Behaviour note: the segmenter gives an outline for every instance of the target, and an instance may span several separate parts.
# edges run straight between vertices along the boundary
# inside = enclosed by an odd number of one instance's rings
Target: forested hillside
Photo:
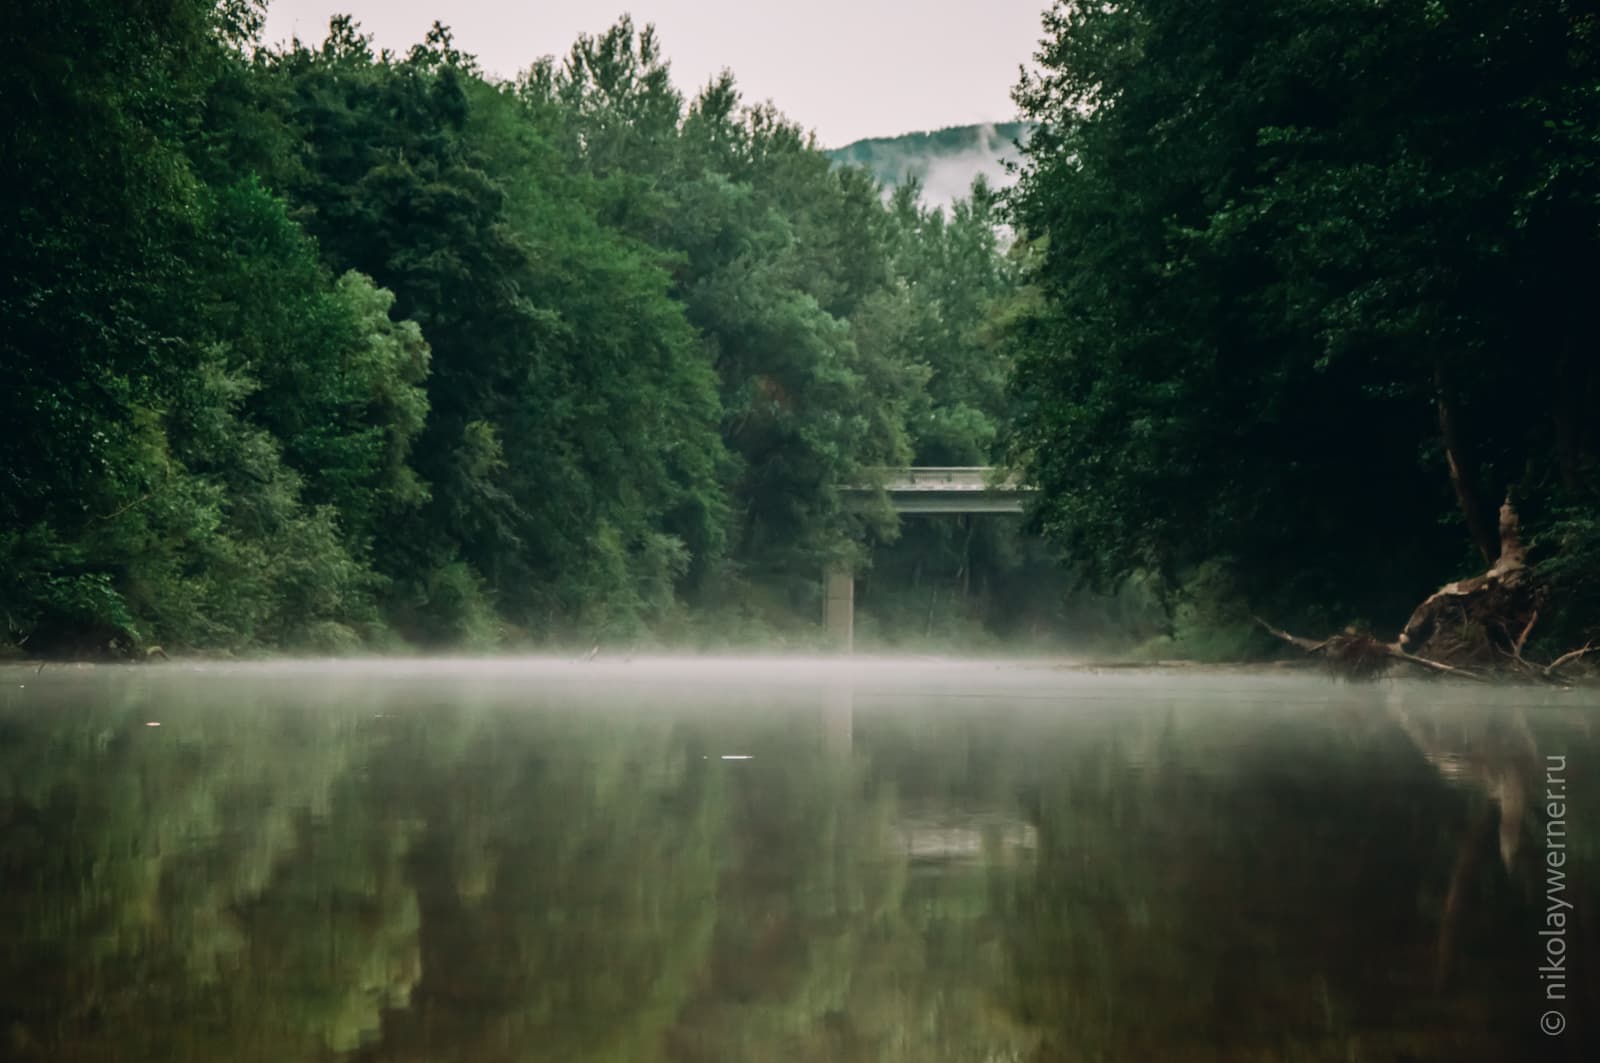
[[[828,152],[829,157],[842,164],[864,167],[888,188],[915,182],[925,202],[942,207],[965,197],[973,182],[980,176],[994,188],[1009,186],[1013,175],[1006,167],[1021,160],[1018,144],[1025,144],[1032,129],[1031,123],[1009,122],[951,127],[931,132],[920,132],[862,140]]]
[[[404,56],[376,51],[352,21],[337,18],[324,42],[261,49],[255,0],[71,1],[13,23],[4,36],[4,284],[0,286],[0,644],[27,653],[138,653],[147,649],[332,651],[397,645],[454,646],[658,639],[685,644],[814,638],[822,566],[836,558],[857,562],[897,532],[890,512],[847,513],[838,490],[888,464],[992,461],[1006,401],[1000,343],[988,324],[1018,268],[996,248],[996,199],[981,188],[946,218],[903,194],[886,201],[865,170],[833,167],[802,129],[769,106],[746,106],[730,77],[684,97],[652,32],[624,22],[508,84],[487,79],[439,26]],[[985,618],[984,577],[1013,575],[1050,609],[1011,526],[924,530],[908,585],[917,634]],[[879,579],[876,600],[893,606],[895,586]]]

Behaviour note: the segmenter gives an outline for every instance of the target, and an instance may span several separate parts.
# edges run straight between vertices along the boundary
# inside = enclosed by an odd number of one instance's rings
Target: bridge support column
[[[854,581],[852,571],[843,565],[835,563],[828,566],[824,573],[824,627],[837,647],[848,653],[853,652]]]

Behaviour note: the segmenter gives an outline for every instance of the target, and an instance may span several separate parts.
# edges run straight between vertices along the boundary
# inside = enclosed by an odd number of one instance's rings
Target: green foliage
[[[457,646],[470,649],[485,649],[495,646],[502,637],[501,623],[495,613],[481,577],[465,562],[452,561],[429,570],[418,579],[406,581],[404,594],[396,604],[395,614],[398,625],[426,644]]]
[[[834,171],[798,128],[767,107],[742,108],[731,78],[714,82],[686,107],[670,83],[655,36],[624,21],[602,37],[580,39],[564,66],[537,65],[519,90],[531,109],[548,116],[572,167],[589,178],[600,217],[656,247],[673,272],[673,291],[698,334],[702,359],[716,370],[722,443],[733,458],[718,469],[735,520],[728,546],[760,578],[812,582],[825,559],[851,548],[836,486],[861,480],[868,466],[903,463],[907,455],[903,410],[917,381],[916,370],[881,349],[863,346],[850,314],[888,278],[884,255],[872,238],[884,222],[875,187],[852,171]]]
[[[1046,530],[1104,586],[1140,570],[1159,574],[1169,588],[1205,561],[1226,566],[1246,602],[1319,626],[1370,619],[1391,630],[1438,583],[1486,564],[1468,556],[1472,540],[1493,555],[1493,510],[1509,490],[1536,526],[1559,500],[1593,511],[1596,442],[1591,409],[1598,381],[1588,327],[1571,310],[1588,299],[1580,263],[1592,259],[1600,209],[1594,100],[1595,16],[1580,4],[1309,3],[1242,9],[1236,4],[1144,0],[1111,6],[1062,1],[1049,13],[1040,71],[1017,90],[1025,113],[1039,123],[1012,208],[1034,250],[1040,302],[1016,321],[1017,456],[1044,490],[1038,517]]]
[[[1162,604],[1166,606],[1164,630],[1136,646],[1129,655],[1138,660],[1183,660],[1218,663],[1236,662],[1262,656],[1273,648],[1273,640],[1252,618],[1231,573],[1225,566],[1206,562],[1185,573],[1184,581]],[[1144,597],[1151,605],[1155,596],[1146,591]]]
[[[264,76],[283,85],[274,95],[288,100],[284,121],[309,148],[286,184],[334,266],[360,269],[396,292],[398,313],[421,324],[433,351],[429,419],[414,454],[433,496],[393,549],[396,575],[457,556],[472,566],[509,621],[543,635],[592,611],[638,616],[643,600],[626,602],[636,579],[660,581],[663,550],[711,558],[721,549],[724,516],[715,476],[722,460],[713,375],[679,306],[667,297],[667,278],[644,246],[602,225],[582,195],[583,184],[563,174],[536,113],[512,91],[485,82],[438,28],[403,60],[374,55],[349,23],[338,20],[321,50],[300,47],[264,60]]]
[[[1547,606],[1542,614],[1536,644],[1552,658],[1593,637],[1596,630],[1595,616],[1600,615],[1600,508],[1575,506],[1557,513],[1534,542],[1539,562],[1534,569],[1545,586]]]
[[[0,602],[6,643],[39,653],[124,654],[152,641],[173,649],[347,651],[408,641],[428,646],[720,638],[735,624],[804,645],[813,639],[820,569],[832,561],[860,564],[898,532],[887,507],[850,511],[839,489],[908,462],[990,462],[1007,412],[1003,347],[989,320],[1006,306],[1020,263],[1004,254],[996,198],[981,182],[947,217],[904,189],[890,201],[867,170],[836,165],[772,105],[744,106],[730,75],[688,100],[673,86],[659,40],[627,19],[509,85],[489,80],[438,24],[404,56],[377,51],[350,18],[334,18],[322,43],[260,47],[261,5],[187,0],[111,13],[75,2],[6,31],[5,98],[34,101],[4,133],[6,287],[0,294],[0,347],[9,375],[0,410],[12,430],[0,443]],[[943,573],[1017,576],[1015,533],[987,527],[955,549],[947,531],[906,544]],[[963,622],[996,610],[963,592]]]

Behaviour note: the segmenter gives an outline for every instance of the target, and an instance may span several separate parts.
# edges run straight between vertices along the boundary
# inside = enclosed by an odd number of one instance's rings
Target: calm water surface
[[[1356,686],[1271,675],[1092,674],[989,664],[636,661],[0,669],[0,1059],[80,1061],[719,1061],[1505,1061],[1600,1058],[1599,836],[1600,696],[1554,690],[1493,690],[1390,682]]]

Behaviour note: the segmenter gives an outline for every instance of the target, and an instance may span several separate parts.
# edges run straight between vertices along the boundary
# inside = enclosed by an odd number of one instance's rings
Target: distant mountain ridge
[[[967,194],[974,178],[983,173],[996,187],[1012,183],[1003,163],[1018,160],[1017,142],[1026,142],[1034,127],[1031,123],[1011,122],[1005,123],[956,126],[928,132],[916,132],[892,137],[863,139],[825,153],[836,162],[864,166],[889,188],[916,179],[923,187],[923,199],[930,204],[944,206]]]

